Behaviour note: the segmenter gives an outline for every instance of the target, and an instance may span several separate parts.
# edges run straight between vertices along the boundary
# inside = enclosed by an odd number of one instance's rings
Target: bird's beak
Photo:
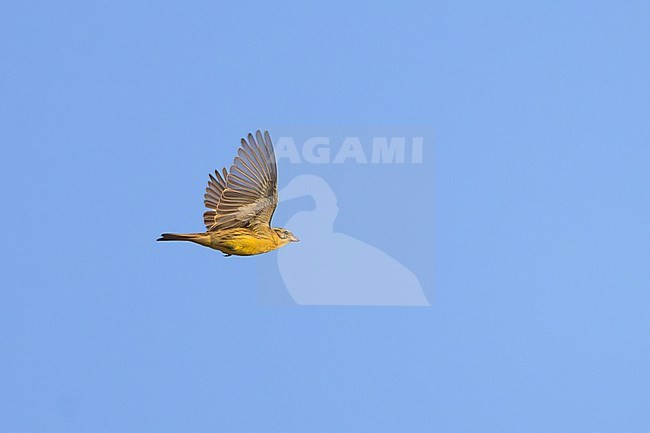
[[[290,241],[293,242],[298,242],[300,241],[296,236],[292,234],[290,238]]]

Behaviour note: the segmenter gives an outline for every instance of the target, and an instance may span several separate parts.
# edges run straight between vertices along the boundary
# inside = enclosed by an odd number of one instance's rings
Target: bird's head
[[[299,240],[298,238],[289,231],[283,228],[273,228],[274,231],[279,239],[280,243],[283,245],[287,244],[291,242],[298,242]]]

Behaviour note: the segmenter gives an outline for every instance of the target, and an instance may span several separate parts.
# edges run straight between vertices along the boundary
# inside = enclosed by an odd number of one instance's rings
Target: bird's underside
[[[234,228],[232,229],[226,229],[216,232],[211,232],[187,234],[163,234],[158,241],[190,241],[222,252],[227,256],[233,255],[246,256],[260,254],[268,252],[278,248],[283,245],[277,241],[277,236],[273,230],[269,228],[259,228],[255,229],[247,228]]]

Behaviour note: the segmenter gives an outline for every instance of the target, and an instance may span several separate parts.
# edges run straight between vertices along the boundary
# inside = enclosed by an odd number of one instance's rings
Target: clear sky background
[[[650,351],[650,247],[650,3],[638,1],[440,2],[292,2],[280,4],[238,2],[2,2],[0,8],[0,183],[2,246],[0,250],[0,432],[59,432],[641,432],[650,429]],[[251,258],[225,260],[216,252],[190,245],[161,245],[152,241],[164,230],[200,230],[205,174],[231,158],[241,134],[267,125],[425,125],[435,130],[435,213],[421,230],[435,235],[435,295],[430,308],[260,306]],[[434,200],[412,191],[412,200]]]

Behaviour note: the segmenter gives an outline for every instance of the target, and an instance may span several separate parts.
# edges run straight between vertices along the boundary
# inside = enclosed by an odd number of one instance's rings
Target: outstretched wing
[[[223,174],[222,176],[219,171],[215,171],[214,176],[211,174],[209,175],[210,179],[206,188],[206,192],[204,196],[204,203],[208,210],[203,215],[205,225],[208,230],[215,224],[216,220],[217,207],[224,189],[226,188],[226,180],[228,173],[224,167],[222,170]]]
[[[215,223],[208,229],[212,231],[231,228],[246,227],[269,226],[278,201],[277,188],[277,169],[274,151],[269,133],[257,131],[255,138],[252,134],[248,134],[248,140],[242,139],[242,144],[225,179],[225,184],[216,208]]]

